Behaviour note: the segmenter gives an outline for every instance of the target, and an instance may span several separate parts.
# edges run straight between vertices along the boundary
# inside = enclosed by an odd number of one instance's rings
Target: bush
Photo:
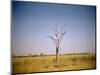
[[[40,53],[40,56],[44,56],[44,54],[42,53]]]

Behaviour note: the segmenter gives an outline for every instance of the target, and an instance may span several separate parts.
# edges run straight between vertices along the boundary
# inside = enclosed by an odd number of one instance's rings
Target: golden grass
[[[42,72],[55,71],[74,70],[90,69],[95,69],[96,67],[96,59],[95,54],[67,54],[61,55],[62,54],[58,55],[58,62],[55,62],[55,55],[42,56],[32,57],[31,56],[25,57],[20,57],[12,58],[12,67],[13,73],[27,73]]]

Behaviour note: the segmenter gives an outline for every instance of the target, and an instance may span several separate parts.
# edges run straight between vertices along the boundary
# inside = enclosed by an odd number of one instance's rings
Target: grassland
[[[95,69],[96,67],[96,59],[95,54],[63,54],[63,55],[61,54],[59,55],[58,56],[58,62],[55,62],[55,55],[51,55],[39,56],[29,56],[23,57],[25,56],[19,57],[13,57],[12,60],[12,69],[13,73],[29,73],[42,72],[57,71],[63,71],[67,70],[65,71],[74,70],[78,70],[91,69]]]

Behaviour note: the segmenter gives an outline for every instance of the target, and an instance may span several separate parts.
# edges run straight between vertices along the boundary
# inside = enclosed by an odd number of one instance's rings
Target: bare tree
[[[59,28],[57,25],[55,29],[53,29],[54,33],[54,35],[50,36],[47,37],[50,38],[53,42],[55,44],[56,52],[56,63],[58,60],[58,53],[60,49],[60,44],[61,46],[62,39],[66,32],[67,31],[64,31],[63,25]]]

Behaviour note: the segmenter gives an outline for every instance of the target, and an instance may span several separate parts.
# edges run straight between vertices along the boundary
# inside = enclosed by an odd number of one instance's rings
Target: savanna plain
[[[92,69],[96,69],[96,54],[94,53],[76,53],[72,54],[59,54],[58,57],[58,61],[55,60],[56,56],[57,55],[37,55],[21,56],[13,56],[12,59],[12,72],[15,74],[26,73],[30,73],[45,72],[60,71],[64,71],[79,70],[83,70],[87,69],[85,70]]]

